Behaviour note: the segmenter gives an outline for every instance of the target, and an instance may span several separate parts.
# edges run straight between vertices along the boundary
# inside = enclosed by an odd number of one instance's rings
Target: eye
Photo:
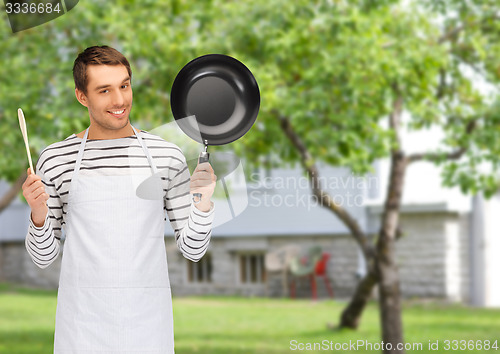
[[[125,84],[121,86],[122,89],[126,88],[130,85],[127,84]]]
[[[105,89],[107,90],[103,90],[99,92],[101,93],[105,93],[109,91],[110,90]]]

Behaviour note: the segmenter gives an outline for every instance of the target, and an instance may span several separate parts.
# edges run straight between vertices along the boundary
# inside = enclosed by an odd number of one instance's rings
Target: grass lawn
[[[345,330],[333,331],[327,329],[327,322],[336,323],[345,303],[331,300],[323,301],[227,297],[178,297],[173,299],[176,354],[193,353],[213,354],[232,353],[259,353],[268,354],[294,352],[315,352],[311,350],[300,350],[304,345],[317,343],[317,350],[324,342],[329,346],[317,351],[343,353],[376,353],[381,351],[362,346],[356,351],[330,349],[331,343],[347,347],[350,341],[366,341],[373,346],[380,343],[377,305],[372,303],[366,308],[360,328],[356,331]],[[445,351],[445,340],[450,340],[450,347],[454,344],[451,340],[475,342],[489,340],[491,345],[496,340],[500,347],[500,309],[474,309],[459,305],[446,305],[434,303],[405,302],[403,315],[404,319],[405,340],[409,346],[413,343],[422,343],[420,350],[408,350],[407,353],[430,353],[429,342],[439,341],[439,349],[433,353],[473,353],[500,352],[500,348],[487,350],[460,350],[461,343],[457,342],[458,350]],[[8,284],[0,284],[0,353],[14,354],[19,353],[52,353],[56,297],[56,291],[29,290]]]

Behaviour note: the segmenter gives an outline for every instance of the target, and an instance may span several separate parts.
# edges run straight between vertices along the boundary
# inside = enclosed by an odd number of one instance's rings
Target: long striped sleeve
[[[33,222],[30,215],[30,222],[25,240],[25,246],[34,264],[41,268],[46,268],[55,260],[60,252],[60,247],[62,212],[62,205],[54,184],[47,180],[40,167],[43,163],[42,159],[39,159],[36,168],[36,174],[40,176],[46,192],[50,196],[47,202],[48,210],[44,223],[41,227],[36,227]]]
[[[191,202],[190,187],[190,173],[184,156],[180,148],[174,144],[166,141],[160,137],[143,130],[139,132],[150,152],[158,170],[168,170],[168,177],[162,177],[162,182],[165,222],[168,217],[175,234],[176,245],[185,258],[196,262],[206,253],[210,241],[211,227],[214,216],[214,206],[209,212],[202,212]],[[60,252],[61,227],[65,227],[69,193],[78,150],[82,140],[78,135],[73,134],[64,140],[50,145],[41,152],[36,169],[37,173],[41,178],[50,197],[47,203],[49,210],[44,225],[38,229],[30,220],[26,241],[26,248],[34,263],[41,268],[45,268],[55,260]],[[137,174],[145,177],[151,172],[151,167],[136,136],[132,135],[127,137],[103,140],[87,140],[80,170],[80,176],[107,176]]]
[[[174,231],[177,246],[185,258],[194,262],[199,261],[207,251],[211,237],[211,229],[214,216],[214,207],[213,202],[210,210],[206,212],[199,210],[192,201],[192,196],[190,193],[190,172],[184,159],[183,163],[171,179],[166,195],[165,202],[167,213]]]

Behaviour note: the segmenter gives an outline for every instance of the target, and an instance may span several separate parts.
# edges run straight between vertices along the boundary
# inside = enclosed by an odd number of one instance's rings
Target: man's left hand
[[[201,201],[194,205],[201,211],[206,212],[210,210],[213,203],[210,200],[211,196],[213,195],[216,183],[217,177],[214,173],[213,169],[209,162],[204,162],[198,164],[193,173],[190,180],[190,191],[191,195],[194,193],[201,193],[202,197]]]

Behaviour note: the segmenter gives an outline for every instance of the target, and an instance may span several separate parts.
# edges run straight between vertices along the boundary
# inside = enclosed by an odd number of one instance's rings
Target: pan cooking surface
[[[174,117],[183,131],[191,138],[201,143],[206,139],[209,145],[222,145],[236,140],[245,134],[252,126],[257,117],[260,104],[260,95],[257,83],[251,72],[239,61],[231,57],[218,54],[209,54],[195,59],[188,63],[179,73],[173,83],[171,95],[171,106]],[[197,126],[186,124],[183,118],[195,115]]]
[[[196,116],[199,123],[210,126],[217,126],[222,124],[232,116],[236,103],[236,97],[233,89],[228,82],[215,76],[206,76],[193,83],[187,93],[186,105],[189,112]]]

